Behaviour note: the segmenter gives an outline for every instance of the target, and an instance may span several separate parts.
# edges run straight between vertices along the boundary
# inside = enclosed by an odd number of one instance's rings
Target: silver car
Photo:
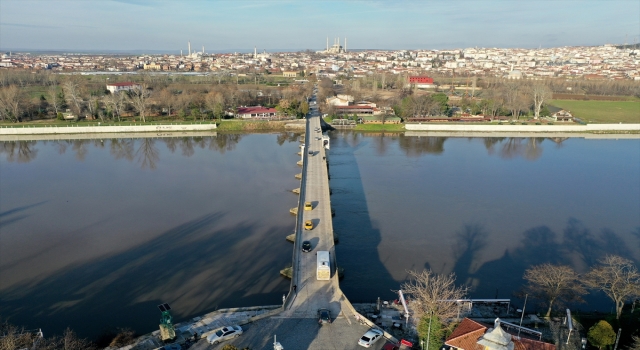
[[[377,329],[372,328],[363,335],[358,342],[358,345],[368,348],[383,337],[383,332]]]
[[[232,338],[236,338],[240,336],[243,332],[242,327],[236,325],[224,327],[218,330],[213,334],[207,336],[207,341],[211,344],[217,344],[221,342]]]

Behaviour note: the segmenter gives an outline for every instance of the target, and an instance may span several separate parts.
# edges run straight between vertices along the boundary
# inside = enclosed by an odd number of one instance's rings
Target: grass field
[[[404,124],[357,124],[355,130],[358,131],[396,131],[398,132],[405,131]]]
[[[574,116],[583,120],[588,123],[640,123],[640,100],[636,99],[635,101],[609,101],[577,100],[553,100],[549,102],[550,105],[570,111]]]

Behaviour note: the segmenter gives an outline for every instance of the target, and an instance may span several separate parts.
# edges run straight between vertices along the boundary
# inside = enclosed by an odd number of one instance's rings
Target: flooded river
[[[177,322],[223,307],[278,304],[289,285],[277,272],[291,261],[291,244],[283,239],[293,231],[294,219],[287,210],[297,204],[297,197],[289,191],[300,186],[294,175],[299,172],[297,134],[218,134],[214,137],[0,142],[0,316],[14,323],[56,334],[69,325],[83,336],[94,337],[106,330],[125,326],[145,333],[156,329],[160,315],[155,306],[163,301],[171,304]],[[390,289],[398,289],[410,269],[431,268],[438,272],[455,272],[459,281],[474,286],[471,296],[481,298],[509,298],[520,285],[523,272],[530,265],[545,262],[569,263],[581,272],[607,252],[640,260],[640,140],[415,137],[398,134],[368,134],[334,131],[329,155],[335,231],[341,236],[336,255],[347,276],[340,285],[352,302],[396,298]]]

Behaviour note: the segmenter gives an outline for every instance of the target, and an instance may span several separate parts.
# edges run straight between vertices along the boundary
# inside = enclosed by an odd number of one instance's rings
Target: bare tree
[[[413,318],[417,322],[424,316],[436,315],[443,322],[456,318],[459,312],[459,306],[456,300],[465,298],[468,288],[455,286],[455,274],[441,275],[435,273],[428,269],[421,272],[413,271],[408,271],[410,278],[408,282],[403,283],[401,287],[404,293],[410,296],[414,301],[411,305],[414,312]]]
[[[116,93],[112,94],[104,96],[104,104],[113,111],[111,112],[116,114],[118,118],[118,121],[120,121],[121,115],[125,107],[126,103],[126,95],[123,93]]]
[[[68,104],[73,107],[74,111],[78,117],[80,115],[82,107],[81,88],[78,83],[73,80],[68,80],[63,83],[62,87],[64,92],[64,94]]]
[[[143,122],[146,122],[145,115],[149,106],[150,91],[147,84],[143,83],[138,89],[134,89],[130,91],[129,99],[133,106],[139,114]]]
[[[626,349],[631,350],[640,350],[640,337],[636,336],[634,336],[632,337],[633,343]]]
[[[550,316],[553,306],[565,302],[582,302],[581,296],[587,293],[578,280],[578,275],[571,267],[563,265],[542,264],[530,268],[525,271],[524,279],[528,282],[524,290],[535,298],[543,301],[548,306],[546,317]]]
[[[47,88],[48,100],[49,103],[54,109],[57,118],[57,115],[62,104],[62,102],[60,98],[57,85],[49,85],[48,90]]]
[[[167,116],[170,117],[172,111],[172,107],[174,107],[176,103],[176,97],[172,91],[171,91],[168,88],[162,89],[159,94],[160,105],[167,107]]]
[[[24,99],[23,90],[15,85],[11,85],[7,87],[0,88],[0,111],[3,120],[8,118],[10,120],[17,122],[19,119],[22,108],[24,104]]]
[[[534,107],[534,119],[539,119],[540,110],[544,102],[552,98],[552,91],[547,85],[543,84],[535,84],[531,89],[533,99]]]
[[[620,318],[625,302],[635,297],[640,296],[640,274],[632,261],[615,255],[608,255],[603,259],[599,261],[600,265],[593,268],[585,277],[585,283],[588,287],[601,290],[614,301],[616,310],[616,318]]]
[[[504,85],[502,89],[502,93],[504,97],[505,107],[509,109],[513,118],[519,119],[521,103],[521,98],[522,92],[521,85],[515,82],[511,82]]]

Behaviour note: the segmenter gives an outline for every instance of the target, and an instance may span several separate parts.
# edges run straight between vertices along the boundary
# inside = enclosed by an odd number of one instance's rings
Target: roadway
[[[348,302],[340,290],[335,263],[335,251],[333,233],[326,153],[323,144],[319,112],[313,95],[310,110],[306,123],[306,130],[303,171],[305,175],[301,184],[300,203],[311,202],[313,210],[299,210],[294,249],[299,253],[294,255],[294,275],[291,283],[297,287],[295,293],[292,289],[286,309],[282,314],[283,317],[307,317],[316,318],[318,308],[326,308],[330,310],[333,317],[344,315],[353,316],[348,305],[342,305]],[[317,251],[330,251],[332,274],[330,281],[320,281],[316,280]],[[304,240],[311,241],[313,251],[306,253],[301,252],[301,245]],[[303,227],[306,220],[313,221],[313,230],[305,230]]]
[[[300,187],[300,203],[298,207],[293,257],[293,273],[290,291],[285,303],[284,311],[275,316],[242,326],[245,332],[240,338],[214,346],[201,341],[193,349],[221,349],[225,344],[230,343],[240,348],[247,347],[254,349],[272,349],[274,334],[285,350],[308,349],[355,349],[360,348],[357,344],[361,336],[370,328],[356,320],[353,308],[342,292],[339,286],[333,232],[327,163],[327,157],[323,144],[321,128],[320,116],[316,104],[312,103],[306,122],[305,148],[303,154],[303,176]],[[331,279],[327,281],[316,280],[317,251],[329,251],[331,260]],[[317,311],[321,308],[330,309],[333,323],[320,326],[317,322]],[[300,250],[303,240],[311,241],[313,251],[305,253]],[[304,223],[307,219],[313,222],[313,230],[304,230]],[[381,349],[385,343],[385,339],[381,339],[370,348]],[[304,202],[312,202],[313,210],[304,211]],[[310,101],[315,103],[315,94]]]

